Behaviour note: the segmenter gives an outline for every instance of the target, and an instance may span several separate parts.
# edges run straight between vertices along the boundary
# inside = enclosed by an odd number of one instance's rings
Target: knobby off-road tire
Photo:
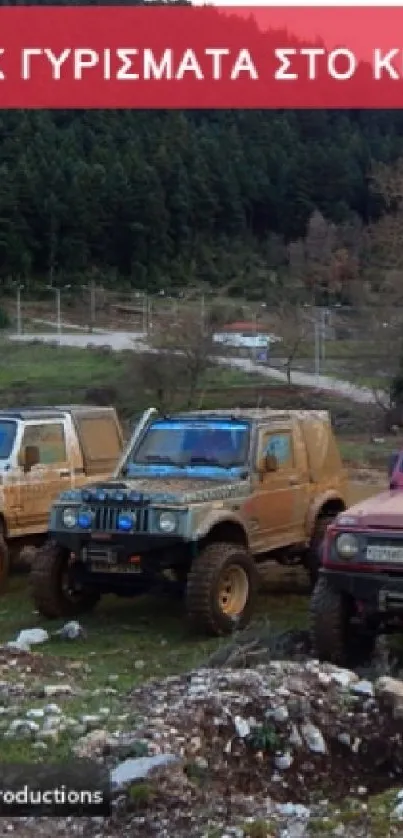
[[[5,539],[2,533],[0,533],[0,594],[3,594],[7,589],[8,582],[10,570],[10,561],[9,550]]]
[[[320,660],[324,660],[337,665],[353,668],[361,664],[371,663],[376,647],[376,633],[367,629],[363,626],[352,623],[352,616],[354,609],[354,604],[345,596],[334,590],[325,576],[320,576],[312,594],[310,606],[310,619],[312,644]]]
[[[188,577],[186,595],[186,604],[188,617],[192,625],[197,629],[217,636],[229,634],[236,630],[244,628],[249,622],[254,610],[258,588],[258,576],[253,559],[245,549],[237,545],[225,543],[211,543],[204,548],[193,562]]]
[[[349,623],[347,607],[344,598],[332,588],[325,577],[320,576],[312,594],[310,605],[310,623],[312,642],[313,647],[320,660],[324,660],[337,665],[345,665],[348,651],[348,631]]]
[[[317,518],[312,536],[305,563],[306,568],[308,572],[311,586],[311,590],[313,590],[318,580],[322,559],[322,555],[326,531],[327,527],[331,524],[334,519],[334,515],[324,515]]]
[[[85,590],[67,590],[66,581],[69,553],[52,541],[49,541],[39,549],[31,567],[30,578],[30,585],[31,595],[36,608],[41,615],[49,619],[78,616],[93,609],[101,596],[96,592]]]

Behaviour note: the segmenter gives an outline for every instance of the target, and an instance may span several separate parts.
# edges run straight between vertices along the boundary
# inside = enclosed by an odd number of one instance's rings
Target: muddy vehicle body
[[[338,516],[328,528],[323,547],[322,566],[311,600],[311,614],[313,641],[320,658],[339,664],[350,664],[370,659],[374,651],[377,635],[403,632],[403,450],[391,457],[389,468],[389,489],[352,506]]]
[[[163,418],[152,408],[140,420],[111,481],[96,482],[82,490],[63,493],[52,506],[49,525],[49,542],[36,558],[31,574],[33,597],[38,611],[49,618],[77,614],[91,608],[104,592],[129,597],[148,590],[169,571],[184,588],[188,617],[199,627],[214,634],[227,633],[248,623],[254,608],[259,563],[271,558],[285,564],[303,562],[315,577],[326,525],[346,506],[346,478],[327,411],[222,410],[193,412]]]
[[[122,432],[114,409],[82,406],[61,406],[0,410],[0,583],[4,584],[7,577],[10,560],[17,560],[20,553],[24,564],[24,552],[29,563],[30,548],[40,545],[47,537],[49,511],[53,501],[63,489],[83,485],[92,480],[109,476],[115,467],[123,448]]]

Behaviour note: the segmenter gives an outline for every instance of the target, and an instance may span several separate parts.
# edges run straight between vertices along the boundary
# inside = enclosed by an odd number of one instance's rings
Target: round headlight
[[[161,531],[165,533],[169,534],[174,532],[177,526],[177,519],[174,513],[170,512],[164,512],[160,514],[158,521],[158,526]]]
[[[336,540],[336,545],[337,551],[340,557],[345,559],[354,558],[358,554],[359,550],[359,544],[358,540],[356,536],[350,533],[342,533]]]
[[[136,519],[134,514],[128,513],[121,513],[118,517],[117,525],[119,530],[128,532],[132,529]]]
[[[79,510],[77,521],[79,526],[84,529],[89,529],[91,526],[94,517],[92,511],[84,508]]]
[[[75,510],[70,508],[63,509],[62,517],[63,523],[65,527],[70,528],[74,528],[77,522],[77,518]]]

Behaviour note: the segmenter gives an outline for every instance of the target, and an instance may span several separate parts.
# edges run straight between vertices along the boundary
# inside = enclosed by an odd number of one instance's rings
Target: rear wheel
[[[245,548],[237,545],[225,543],[213,543],[206,546],[193,562],[188,576],[186,594],[187,613],[192,623],[198,628],[215,635],[229,634],[246,626],[249,622],[254,610],[258,586],[258,577],[254,561]]]
[[[31,567],[30,580],[31,594],[37,610],[43,616],[49,619],[77,616],[92,610],[100,599],[99,593],[81,587],[75,583],[71,568],[70,553],[52,541],[48,541],[43,547],[38,550]]]

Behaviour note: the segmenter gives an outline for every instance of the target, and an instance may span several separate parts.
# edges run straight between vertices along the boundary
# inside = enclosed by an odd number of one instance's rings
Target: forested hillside
[[[373,162],[392,162],[403,154],[403,112],[261,111],[188,112],[114,111],[4,112],[0,112],[0,269],[3,287],[19,278],[37,285],[51,281],[80,282],[89,275],[106,285],[118,282],[151,291],[201,281],[224,285],[229,281],[253,283],[257,292],[269,269],[278,267],[282,245],[304,236],[313,211],[318,210],[327,220],[345,224],[358,216],[365,223],[377,216],[381,203],[370,191],[368,176]]]
[[[271,239],[273,232],[290,241],[303,235],[311,212],[317,207],[328,219],[340,222],[357,212],[365,221],[378,210],[374,198],[370,196],[367,176],[371,160],[391,161],[403,152],[403,112],[351,112],[292,112],[21,112],[3,112],[0,116],[0,262],[2,276],[36,276],[46,282],[59,271],[73,279],[95,268],[104,279],[131,278],[138,288],[182,284],[191,278],[217,281],[231,279],[242,264],[258,253],[266,261],[275,261]]]

